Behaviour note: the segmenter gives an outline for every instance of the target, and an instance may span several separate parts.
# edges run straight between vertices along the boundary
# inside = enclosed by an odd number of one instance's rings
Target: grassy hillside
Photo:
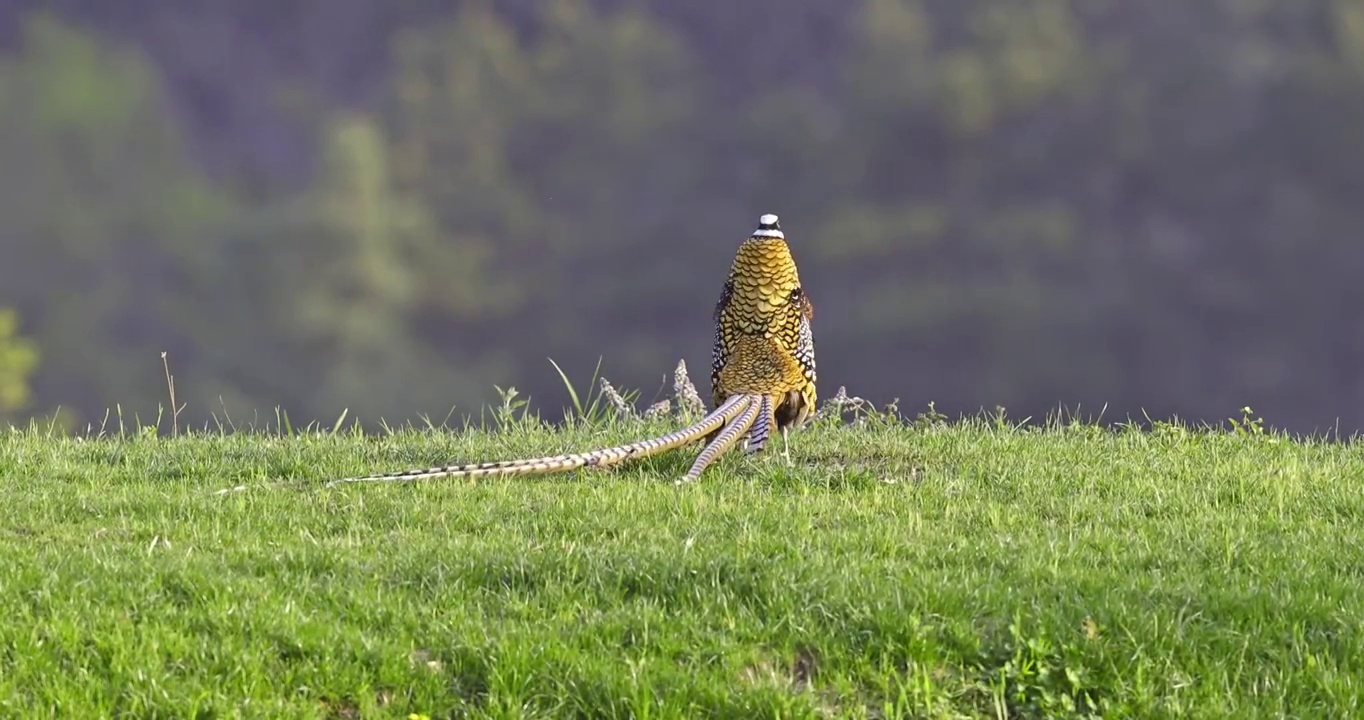
[[[323,478],[443,462],[556,451],[613,442],[672,426],[667,420],[547,429],[528,422],[494,432],[405,431],[379,438],[337,434],[236,433],[70,440],[31,430],[0,436],[0,715],[31,717],[795,717],[1336,716],[1361,711],[1364,599],[1364,454],[1358,444],[1298,441],[1246,428],[1203,432],[1166,424],[1146,432],[1061,423],[1038,431],[984,419],[960,422],[825,424],[793,437],[794,468],[775,457],[725,459],[695,485],[673,486],[694,455],[684,451],[617,470],[518,480],[320,487]],[[283,488],[266,484],[279,476],[307,481]]]

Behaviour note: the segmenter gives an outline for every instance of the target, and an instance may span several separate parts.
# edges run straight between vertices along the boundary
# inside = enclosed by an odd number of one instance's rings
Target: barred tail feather
[[[745,399],[742,411],[730,421],[727,427],[707,445],[686,474],[676,483],[680,484],[693,481],[715,460],[734,445],[753,425],[756,419],[762,413],[765,397],[754,395],[739,395]]]
[[[400,482],[447,477],[475,477],[541,474],[567,471],[586,466],[597,467],[611,466],[630,459],[646,457],[682,446],[699,439],[720,428],[747,409],[754,396],[736,395],[699,421],[687,427],[664,435],[619,446],[584,452],[534,458],[443,466],[332,480],[327,485],[364,482]]]
[[[744,454],[754,454],[763,450],[770,436],[771,429],[775,423],[775,405],[771,397],[764,395],[761,400],[759,413],[748,433],[748,444]]]

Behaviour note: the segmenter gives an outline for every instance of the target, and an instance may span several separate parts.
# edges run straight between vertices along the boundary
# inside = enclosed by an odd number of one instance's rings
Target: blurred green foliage
[[[160,350],[212,346],[212,329],[200,323],[199,284],[220,270],[210,229],[229,217],[230,199],[215,189],[186,155],[180,135],[152,66],[136,53],[40,14],[33,14],[24,25],[23,52],[0,62],[0,211],[4,236],[0,262],[4,302],[15,305],[42,354],[42,366],[32,382],[38,411],[60,404],[85,411],[90,421],[121,400],[151,408],[164,388],[158,373]]]
[[[1360,321],[1358,168],[1364,165],[1364,19],[1357,2],[999,0],[705,1],[391,3],[339,0],[303,20],[260,0],[211,9],[149,9],[73,2],[67,15],[30,11],[0,70],[0,302],[18,308],[43,357],[30,409],[75,408],[88,423],[116,402],[149,414],[164,399],[158,353],[168,350],[189,418],[286,408],[294,418],[440,418],[491,400],[493,384],[523,388],[548,415],[566,402],[546,355],[585,378],[601,356],[605,375],[650,397],[679,356],[705,368],[711,308],[734,248],[764,211],[781,213],[815,306],[822,381],[868,396],[962,412],[1003,404],[1019,415],[1079,404],[1112,420],[1142,413],[1214,419],[1249,403],[1274,423],[1305,430],[1364,427],[1364,333]]]
[[[37,349],[32,342],[18,335],[18,316],[13,310],[0,309],[0,419],[9,417],[16,411],[24,408],[30,400],[29,376],[38,364],[39,356]]]

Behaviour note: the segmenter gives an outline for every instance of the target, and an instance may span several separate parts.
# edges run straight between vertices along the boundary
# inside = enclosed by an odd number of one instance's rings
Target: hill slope
[[[0,435],[0,644],[0,706],[6,715],[228,717],[587,716],[838,717],[1054,717],[1087,712],[1133,716],[1338,716],[1360,710],[1364,578],[1360,574],[1363,459],[1358,445],[1166,426],[1147,432],[1058,424],[1038,431],[978,420],[818,427],[794,437],[792,469],[777,457],[725,459],[694,486],[673,486],[693,455],[684,451],[617,470],[505,481],[269,488],[271,477],[316,479],[464,459],[505,457],[613,442],[670,426],[663,421],[553,430],[527,424],[499,432],[404,432],[389,436],[236,434],[75,440],[26,431]]]

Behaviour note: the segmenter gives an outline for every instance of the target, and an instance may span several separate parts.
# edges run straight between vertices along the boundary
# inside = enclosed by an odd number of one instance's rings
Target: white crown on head
[[[757,237],[765,237],[784,238],[784,234],[780,228],[779,223],[779,219],[777,215],[768,213],[760,216],[759,223],[759,228],[753,232],[752,236]]]

